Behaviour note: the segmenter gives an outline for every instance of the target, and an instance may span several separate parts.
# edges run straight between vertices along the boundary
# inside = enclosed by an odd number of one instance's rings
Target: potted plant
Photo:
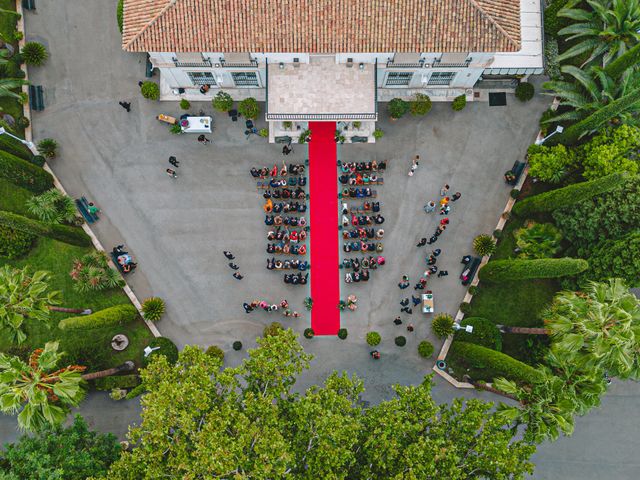
[[[456,97],[453,101],[451,106],[454,111],[460,111],[464,109],[466,105],[466,97],[465,95],[461,95]]]
[[[213,99],[212,102],[212,106],[217,110],[223,112],[227,112],[231,110],[234,102],[232,98],[227,92],[219,91]]]
[[[351,123],[353,124],[352,125],[354,130],[359,130],[361,127],[361,122],[359,121],[355,121]]]
[[[394,121],[400,118],[406,114],[409,110],[410,106],[407,102],[399,98],[394,98],[389,102],[388,107],[388,111],[392,121]]]
[[[258,116],[260,112],[260,107],[256,99],[252,97],[250,97],[243,100],[239,103],[238,110],[240,114],[246,118],[251,120],[255,120]]]
[[[141,93],[144,98],[152,100],[159,100],[160,96],[160,89],[158,85],[154,82],[149,81],[145,81],[141,86]]]
[[[181,99],[180,104],[179,103],[180,108],[184,110],[188,110],[191,106],[190,102],[186,99]]]
[[[375,129],[373,133],[373,137],[377,140],[378,140],[384,136],[384,131],[380,129]]]
[[[291,121],[284,121],[283,124],[283,128],[286,130],[291,130],[293,125]]]

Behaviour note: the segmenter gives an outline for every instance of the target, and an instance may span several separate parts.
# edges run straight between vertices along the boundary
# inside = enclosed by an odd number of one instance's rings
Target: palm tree
[[[47,424],[58,425],[64,421],[71,406],[78,406],[85,393],[81,385],[82,380],[81,373],[86,367],[74,365],[56,369],[62,354],[58,352],[58,342],[48,342],[43,349],[36,349],[30,356],[28,364],[16,357],[10,357],[0,352],[0,409],[5,413],[15,414],[20,411],[17,418],[19,429],[30,431],[38,431]]]
[[[96,372],[81,375],[83,380],[94,380],[98,378],[102,378],[113,375],[123,372],[128,371],[133,371],[135,367],[134,361],[127,361],[122,364],[116,367]]]
[[[22,102],[22,96],[19,94],[22,92],[15,92],[14,90],[18,89],[23,85],[29,84],[26,80],[14,78],[5,78],[0,80],[0,98],[4,98],[7,97],[16,99]]]
[[[43,271],[37,271],[31,275],[28,268],[14,269],[7,265],[0,269],[0,327],[7,329],[13,341],[19,344],[24,342],[26,335],[23,329],[25,320],[30,319],[42,322],[49,326],[50,311],[49,306],[59,304],[59,291],[48,292],[48,273]]]
[[[604,283],[590,282],[583,292],[559,292],[548,311],[543,315],[552,340],[551,350],[556,357],[566,359],[585,371],[601,368],[616,376],[635,379],[640,378],[640,302],[629,290],[622,279],[616,278]]]
[[[585,53],[589,54],[588,58],[583,62],[583,66],[597,59],[601,66],[605,66],[613,59],[623,54],[629,49],[640,42],[640,0],[587,0],[586,2],[591,8],[586,9],[578,8],[573,8],[578,2],[574,1],[556,14],[561,17],[567,18],[576,22],[560,30],[558,35],[567,35],[566,41],[580,39],[579,43],[570,48],[557,58],[561,62]]]

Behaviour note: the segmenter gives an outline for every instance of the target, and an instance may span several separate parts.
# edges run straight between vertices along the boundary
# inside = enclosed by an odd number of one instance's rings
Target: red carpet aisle
[[[313,301],[311,326],[316,335],[336,335],[340,327],[340,312],[338,308],[340,294],[339,287],[339,256],[338,225],[337,148],[334,139],[336,124],[332,122],[310,122],[309,127],[312,137],[309,147],[310,239],[311,295]]]

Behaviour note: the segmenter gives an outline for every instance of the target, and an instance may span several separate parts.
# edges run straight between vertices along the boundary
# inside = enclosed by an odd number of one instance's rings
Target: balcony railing
[[[433,68],[464,68],[469,66],[473,58],[469,58],[464,61],[465,62],[459,63],[443,63],[439,60],[435,60],[433,64],[432,65]]]
[[[386,64],[387,69],[388,68],[421,68],[424,66],[425,62],[424,60],[420,60],[419,62],[415,63],[397,63],[392,60],[388,60]]]
[[[198,62],[182,62],[178,61],[178,59],[174,57],[173,60],[175,66],[178,67],[199,68],[206,67],[212,67],[212,62],[208,59],[204,59],[203,57],[202,61]]]
[[[221,67],[226,68],[258,68],[258,62],[254,59],[249,60],[248,62],[234,63],[227,62],[223,59],[221,57],[220,62]]]
[[[314,120],[324,121],[331,120],[339,121],[342,120],[348,121],[353,120],[377,120],[377,113],[373,112],[374,113],[335,113],[317,114],[269,113],[266,116],[267,120],[280,120],[284,121],[289,120],[309,121]]]

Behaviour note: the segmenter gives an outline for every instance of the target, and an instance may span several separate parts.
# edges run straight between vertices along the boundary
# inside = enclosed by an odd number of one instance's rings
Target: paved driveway
[[[158,324],[161,331],[179,344],[220,345],[227,353],[228,364],[237,364],[244,354],[230,350],[231,342],[238,339],[250,348],[268,321],[279,320],[300,332],[310,323],[307,316],[293,322],[258,312],[246,316],[240,304],[254,296],[276,301],[285,297],[299,310],[307,293],[304,288],[285,288],[279,276],[264,269],[265,228],[260,208],[261,201],[249,173],[250,166],[280,162],[280,149],[256,137],[246,140],[241,125],[215,113],[216,128],[211,146],[200,146],[193,136],[173,136],[154,117],[159,113],[179,114],[177,104],[143,101],[136,87],[144,72],[144,56],[122,53],[115,21],[115,0],[57,1],[39,0],[37,13],[26,13],[28,38],[45,42],[52,53],[46,68],[32,69],[33,82],[45,86],[47,108],[33,117],[36,139],[52,136],[61,142],[61,153],[52,166],[72,195],[86,194],[103,208],[103,216],[95,231],[107,247],[124,241],[141,265],[129,281],[141,299],[154,293],[167,299],[168,315]],[[343,288],[342,297],[355,292],[359,298],[359,311],[343,314],[343,325],[349,329],[349,339],[317,338],[303,343],[316,356],[312,369],[301,377],[299,388],[320,382],[333,369],[355,372],[365,380],[366,399],[373,402],[392,396],[391,383],[418,383],[432,366],[416,355],[417,341],[431,337],[427,318],[417,312],[404,318],[417,326],[413,335],[392,324],[404,294],[395,286],[405,272],[414,282],[424,267],[424,252],[415,248],[416,240],[433,232],[438,217],[426,217],[421,208],[445,182],[463,195],[450,214],[451,225],[436,245],[444,250],[438,265],[450,272],[450,276],[432,282],[438,310],[455,313],[465,291],[457,280],[460,256],[470,251],[471,240],[477,233],[491,233],[510,192],[500,178],[535,138],[536,120],[548,101],[539,97],[524,105],[509,96],[507,107],[490,107],[485,103],[470,104],[463,112],[454,113],[447,104],[437,104],[424,119],[405,118],[391,124],[383,113],[380,125],[386,136],[376,145],[344,145],[339,152],[343,160],[391,159],[384,186],[378,188],[385,221],[385,254],[389,264],[374,273],[370,282]],[[593,448],[612,453],[620,432],[616,426],[635,427],[635,417],[615,408],[618,395],[609,395],[602,408],[578,424],[575,437],[541,449],[540,478],[571,478],[563,461],[588,462]],[[363,335],[374,329],[382,333],[382,361],[372,362]],[[433,397],[443,402],[461,394],[483,396],[474,392],[459,392],[437,379]],[[233,250],[245,278],[241,283],[233,279],[221,251]],[[634,384],[614,387],[627,394],[620,397],[629,411],[638,402]],[[180,159],[179,178],[174,181],[164,174],[169,154]],[[634,461],[633,449],[624,447],[615,458],[632,468]],[[601,478],[587,462],[571,468],[582,473],[581,478]],[[407,177],[411,157],[418,152],[423,160],[414,178]],[[394,335],[407,335],[408,345],[400,349],[393,344]],[[297,145],[291,161],[304,161],[306,148]],[[117,105],[118,99],[132,102],[130,115]],[[192,110],[212,111],[209,104],[193,104]],[[612,478],[630,478],[620,469]],[[602,447],[599,438],[609,439]]]

